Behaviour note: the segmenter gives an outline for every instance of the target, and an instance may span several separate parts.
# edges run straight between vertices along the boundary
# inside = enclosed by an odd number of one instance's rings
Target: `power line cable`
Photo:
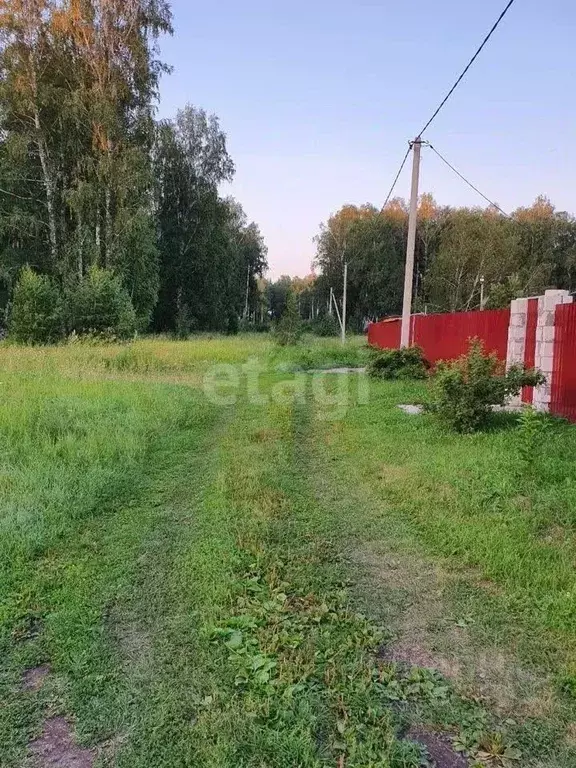
[[[411,144],[410,144],[403,159],[392,185],[384,203],[383,210],[387,205],[392,195],[399,178],[405,165],[411,150]]]
[[[506,6],[476,52],[467,65],[452,87],[419,134],[421,137],[437,116],[461,82],[501,22],[515,1],[516,0],[509,0]]]
[[[445,158],[438,152],[434,146],[430,144],[430,148],[445,164],[469,186],[478,194],[507,218],[510,218],[509,214],[503,210],[494,202],[485,195],[474,185],[467,179]]]
[[[454,84],[418,135],[420,138],[430,126],[462,81],[473,64],[496,30],[515,1],[516,0],[509,0],[509,1],[473,56]],[[411,143],[404,157],[382,208],[386,207],[392,195],[412,148]],[[509,215],[492,202],[475,187],[452,166],[432,147],[431,147],[445,163],[473,189],[505,215]]]

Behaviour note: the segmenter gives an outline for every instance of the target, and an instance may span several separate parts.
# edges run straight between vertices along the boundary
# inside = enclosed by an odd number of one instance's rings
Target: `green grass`
[[[409,417],[394,407],[398,402],[417,402],[423,394],[422,385],[376,383],[372,385],[370,407],[353,409],[345,423],[319,426],[316,435],[318,492],[333,511],[331,524],[339,530],[349,549],[369,557],[354,556],[350,565],[363,583],[356,596],[375,616],[401,628],[407,605],[414,601],[424,620],[407,620],[407,641],[442,662],[450,659],[457,687],[465,695],[477,696],[480,687],[488,707],[515,721],[508,729],[523,749],[527,765],[576,765],[573,726],[576,712],[574,690],[576,615],[574,611],[576,591],[575,469],[576,429],[565,423],[549,420],[535,442],[521,431],[516,417],[501,417],[487,433],[461,437],[441,430],[431,416]],[[433,563],[422,582],[422,562]],[[391,579],[384,565],[392,559],[395,564]],[[441,613],[436,612],[440,591]]]
[[[442,730],[470,753],[508,748],[511,760],[499,764],[555,768],[576,766],[575,539],[576,429],[557,421],[531,434],[506,417],[485,433],[466,438],[441,431],[431,416],[407,417],[395,405],[422,399],[423,384],[370,382],[368,405],[358,402],[358,386],[342,390],[342,376],[331,376],[324,386],[346,396],[345,409],[317,399],[313,377],[303,377],[304,397],[280,397],[292,370],[359,364],[365,357],[361,338],[344,349],[332,340],[314,340],[281,351],[265,336],[201,337],[185,342],[149,339],[118,346],[71,345],[40,350],[1,346],[0,477],[0,765],[22,766],[28,744],[49,716],[62,712],[72,723],[78,740],[94,748],[99,765],[171,767],[418,766],[422,753],[405,735],[412,724]],[[203,376],[217,365],[241,366],[251,357],[262,362],[261,394],[274,396],[259,405],[247,398],[240,371],[237,403],[219,407],[203,394]],[[52,672],[39,692],[21,690],[25,669],[48,663]],[[382,647],[411,649],[409,663],[396,665],[377,653]]]
[[[512,417],[505,419],[499,428],[472,436],[458,436],[442,431],[430,415],[412,420],[390,407],[391,386],[373,386],[370,408],[354,410],[345,430],[345,444],[338,442],[348,458],[342,473],[374,477],[373,489],[389,509],[411,522],[428,548],[463,565],[480,568],[484,577],[504,587],[510,600],[517,603],[517,609],[546,628],[572,633],[576,625],[576,602],[571,598],[576,588],[574,525],[576,521],[574,452],[576,448],[576,430],[568,424],[551,423],[538,446],[535,464],[526,476],[522,461],[522,434]],[[398,400],[411,399],[400,387],[395,395]],[[386,482],[387,464],[392,466],[392,477]],[[394,476],[394,467],[402,467],[401,477]]]
[[[369,356],[369,351],[362,337],[350,337],[344,346],[340,341],[330,338],[316,338],[307,336],[297,345],[273,349],[271,359],[281,370],[289,371],[308,370],[317,370],[347,367],[354,368],[366,366]]]
[[[2,504],[0,550],[0,647],[4,662],[1,681],[2,691],[8,701],[0,727],[2,764],[9,765],[39,722],[41,703],[10,695],[23,669],[47,660],[63,683],[62,708],[68,700],[83,724],[79,730],[101,734],[100,720],[106,711],[114,712],[114,690],[103,685],[109,675],[119,675],[108,655],[114,653],[105,641],[104,615],[114,602],[116,591],[130,588],[124,581],[137,565],[141,540],[146,534],[146,516],[140,516],[137,504],[159,462],[165,461],[169,470],[182,435],[187,436],[195,424],[201,435],[208,410],[190,390],[163,387],[102,383],[72,383],[65,379],[3,374],[3,407],[0,423],[3,450],[0,468],[2,480]],[[111,540],[106,539],[111,529],[117,531]]]
[[[243,334],[239,336],[221,336],[200,334],[189,341],[176,341],[163,337],[145,338],[126,344],[110,344],[77,342],[66,345],[38,348],[19,347],[7,342],[0,343],[0,365],[2,370],[19,372],[28,371],[56,372],[67,375],[85,375],[89,373],[115,374],[127,378],[142,375],[152,378],[156,376],[192,379],[203,374],[209,366],[225,364],[240,365],[255,358],[271,371],[291,371],[340,367],[363,367],[369,357],[364,337],[349,337],[346,346],[334,338],[320,338],[307,335],[295,346],[279,347],[269,334]]]

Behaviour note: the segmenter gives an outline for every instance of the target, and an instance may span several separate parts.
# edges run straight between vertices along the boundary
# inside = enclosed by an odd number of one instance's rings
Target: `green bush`
[[[28,267],[24,267],[21,272],[13,294],[9,326],[10,336],[19,343],[32,344],[42,344],[57,341],[63,335],[62,306],[60,291],[56,284],[47,276],[38,274]]]
[[[430,366],[424,357],[423,351],[418,347],[413,347],[397,349],[382,349],[371,347],[370,358],[367,368],[368,373],[372,378],[389,379],[426,379]]]
[[[473,432],[485,425],[491,414],[492,406],[503,406],[509,397],[517,396],[524,386],[537,386],[545,382],[545,378],[540,371],[526,369],[521,366],[514,366],[506,371],[495,354],[486,354],[482,342],[477,339],[471,341],[468,353],[455,361],[439,364],[433,378],[431,391],[432,397],[427,409],[435,413],[450,428],[459,432]]]
[[[340,327],[337,318],[333,315],[325,315],[324,317],[310,322],[309,327],[310,332],[319,337],[336,337],[340,335]]]
[[[136,315],[130,297],[119,279],[109,270],[92,267],[82,280],[69,287],[66,293],[66,308],[68,332],[80,335],[87,335],[125,339],[134,335],[137,325]]]
[[[240,321],[239,317],[237,313],[232,310],[228,315],[227,321],[226,330],[227,335],[238,335],[240,328]]]
[[[288,291],[285,309],[276,327],[276,338],[280,346],[291,346],[297,344],[301,337],[303,330],[302,321],[299,314],[296,296],[293,291]]]

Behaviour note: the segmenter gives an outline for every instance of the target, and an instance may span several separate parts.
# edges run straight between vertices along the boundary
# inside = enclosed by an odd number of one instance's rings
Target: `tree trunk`
[[[55,194],[56,186],[49,151],[40,116],[40,102],[37,77],[38,69],[34,48],[30,41],[34,39],[37,31],[41,24],[41,18],[37,8],[26,10],[32,12],[27,20],[28,28],[24,34],[24,38],[19,41],[28,51],[28,66],[31,90],[31,99],[33,107],[33,120],[35,132],[35,139],[39,154],[46,197],[50,244],[50,249],[54,268],[56,268],[58,256],[58,232]]]
[[[101,251],[101,229],[100,212],[99,207],[97,207],[96,214],[95,240],[96,248],[96,265],[100,265]]]
[[[246,293],[245,298],[244,319],[248,318],[249,306],[249,300],[250,278],[250,268],[248,265],[247,270]]]
[[[107,269],[110,266],[112,230],[111,201],[111,192],[109,183],[107,183],[105,191],[105,234],[104,257],[104,265]]]
[[[83,218],[80,213],[78,216],[78,226],[80,234],[80,239],[78,245],[78,255],[77,264],[78,274],[79,280],[82,280],[84,267],[83,262],[84,233],[83,230]]]
[[[39,112],[35,104],[34,113],[34,122],[36,134],[36,143],[38,148],[43,177],[43,181],[46,194],[46,203],[47,207],[50,243],[50,250],[54,268],[56,267],[58,256],[58,244],[57,223],[55,199],[55,185],[52,172],[48,149],[43,135]]]

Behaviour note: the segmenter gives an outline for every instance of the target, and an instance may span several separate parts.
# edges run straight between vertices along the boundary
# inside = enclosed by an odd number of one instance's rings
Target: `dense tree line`
[[[513,298],[541,294],[550,286],[576,291],[576,219],[570,214],[557,211],[547,198],[539,197],[532,206],[518,209],[509,218],[494,209],[439,207],[430,195],[423,195],[419,202],[414,293],[416,311],[445,312],[479,309],[483,284],[485,307],[505,307]],[[344,262],[349,263],[348,314],[352,326],[360,330],[366,320],[401,313],[409,209],[403,199],[395,199],[382,211],[371,205],[345,206],[322,225],[317,240],[316,266],[321,274],[304,286],[285,277],[267,288],[271,313],[275,315],[288,287],[292,286],[299,296],[303,319],[311,319],[328,312],[330,287],[334,289],[337,298],[341,302]]]
[[[232,199],[222,199],[217,192],[219,183],[233,179],[234,166],[226,148],[226,141],[215,116],[208,117],[204,111],[189,106],[177,114],[176,120],[163,122],[158,126],[154,152],[155,200],[160,264],[160,291],[154,317],[154,327],[158,330],[167,330],[186,323],[201,329],[234,330],[240,316],[246,318],[256,313],[258,306],[258,279],[267,267],[265,246],[257,224],[248,222],[240,204]]]
[[[101,331],[114,316],[128,334],[130,327],[185,334],[194,328],[235,331],[241,318],[247,326],[265,327],[282,316],[290,290],[302,318],[314,322],[328,314],[330,289],[341,303],[344,262],[349,265],[348,316],[352,325],[360,329],[367,319],[400,313],[408,221],[407,203],[395,198],[383,211],[371,205],[345,206],[327,220],[317,237],[316,278],[286,278],[270,283],[261,278],[266,268],[266,249],[257,225],[249,222],[237,201],[220,197],[219,185],[233,178],[234,169],[218,119],[188,104],[171,120],[157,121],[155,111],[160,77],[167,72],[156,47],[160,37],[173,31],[169,2],[159,0],[0,0],[0,311],[8,318],[16,294],[32,314],[35,300],[40,306],[59,305],[37,328],[51,328],[49,337],[84,331],[91,322]],[[429,194],[420,199],[414,292],[416,311],[452,311],[479,308],[482,285],[488,307],[505,306],[513,296],[540,294],[548,287],[576,288],[576,220],[542,197],[508,217],[493,209],[439,207]],[[26,312],[18,312],[18,325],[24,338]],[[102,307],[101,323],[89,307]]]
[[[158,57],[157,42],[160,36],[171,31],[171,11],[166,0],[12,0],[0,3],[0,284],[2,309],[8,312],[15,285],[25,265],[48,279],[64,298],[85,281],[99,285],[108,278],[95,277],[94,268],[112,272],[132,303],[138,328],[168,331],[190,327],[232,329],[240,316],[251,314],[258,299],[257,280],[266,266],[266,250],[257,226],[249,223],[237,202],[220,198],[217,185],[233,177],[234,169],[218,120],[191,106],[186,107],[171,121],[157,122],[154,116],[160,76],[168,70]]]

